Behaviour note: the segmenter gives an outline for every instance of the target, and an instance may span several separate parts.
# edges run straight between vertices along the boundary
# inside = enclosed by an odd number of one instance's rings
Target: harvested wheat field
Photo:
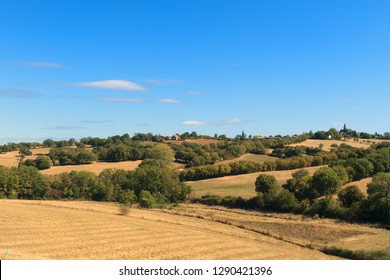
[[[34,149],[30,149],[30,151],[31,151],[33,155],[48,155],[50,151],[53,148],[36,148]]]
[[[0,166],[13,167],[17,167],[19,163],[20,159],[20,156],[19,151],[11,151],[13,152],[9,152],[2,154],[0,152]]]
[[[192,187],[195,196],[199,197],[206,194],[211,194],[225,196],[233,195],[236,196],[240,196],[244,198],[248,198],[252,197],[256,195],[255,190],[255,182],[257,177],[261,174],[274,175],[279,185],[280,184],[284,184],[288,179],[292,178],[292,173],[297,170],[286,170],[284,171],[280,171],[260,172],[248,174],[232,176],[228,176],[217,178],[195,181],[191,181],[185,182]],[[316,170],[322,166],[318,166],[314,167],[302,168],[308,170],[310,175],[313,175]]]
[[[59,174],[64,172],[79,171],[89,171],[97,174],[101,173],[105,169],[111,168],[114,169],[122,169],[128,171],[135,170],[143,160],[138,160],[136,161],[111,162],[95,162],[90,164],[78,165],[56,166],[51,166],[50,169],[42,170],[41,172],[42,174],[51,175]]]
[[[210,220],[178,215],[174,213],[165,213],[161,210],[147,210],[131,209],[129,216],[119,216],[116,204],[87,202],[33,201],[0,200],[0,219],[2,225],[0,229],[0,259],[100,259],[104,260],[113,259],[334,259],[334,257],[278,239],[234,226]]]
[[[358,181],[354,181],[349,183],[342,187],[342,188],[346,188],[348,186],[352,185],[356,185],[362,193],[367,195],[367,184],[371,183],[372,182],[372,178],[366,178]]]
[[[236,226],[277,238],[295,244],[303,246],[309,246],[314,249],[320,250],[328,246],[334,246],[355,251],[357,250],[370,251],[382,251],[390,254],[390,231],[383,229],[373,228],[365,225],[351,224],[330,219],[312,219],[301,215],[269,213],[231,209],[223,207],[209,206],[194,204],[183,204],[178,207],[165,211],[179,215],[190,216],[221,222]]]
[[[368,143],[361,140],[358,142],[356,142],[352,140],[347,140],[343,141],[339,140],[322,140],[308,139],[303,142],[289,145],[287,146],[299,146],[314,147],[318,148],[322,143],[323,147],[322,150],[326,151],[330,151],[332,147],[330,146],[334,144],[338,145],[345,144],[350,145],[350,146],[358,148],[367,148],[373,143]]]

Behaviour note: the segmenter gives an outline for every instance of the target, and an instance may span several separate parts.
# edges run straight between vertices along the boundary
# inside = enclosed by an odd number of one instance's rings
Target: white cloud
[[[70,84],[74,86],[87,87],[106,89],[112,90],[133,91],[147,91],[147,89],[138,84],[129,81],[123,80],[107,80],[103,81],[98,81],[88,82],[76,83]]]
[[[172,99],[162,99],[157,102],[164,103],[174,103],[179,104],[184,102],[178,100]]]
[[[198,121],[186,121],[182,122],[183,125],[192,126],[203,126],[208,124],[206,122]]]
[[[180,82],[176,80],[158,79],[147,79],[149,80],[144,80],[144,82],[157,85],[163,85],[161,86],[167,85],[176,84]]]
[[[224,122],[227,124],[241,124],[243,121],[239,119],[235,118],[237,119],[231,119]]]
[[[135,98],[101,98],[96,100],[103,102],[111,102],[128,103],[137,103],[144,102],[144,100],[143,99]]]

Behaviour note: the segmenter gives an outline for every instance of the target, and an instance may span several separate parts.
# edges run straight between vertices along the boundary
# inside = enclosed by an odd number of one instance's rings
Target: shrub
[[[140,192],[139,199],[139,203],[140,207],[145,208],[156,208],[157,204],[155,199],[152,194],[149,191],[143,190]]]
[[[120,204],[118,207],[118,208],[120,215],[125,216],[126,216],[130,213],[131,207],[131,206],[123,204]]]
[[[37,169],[42,170],[49,169],[52,163],[50,158],[46,156],[38,156],[34,161]]]
[[[130,206],[136,201],[137,198],[133,190],[123,190],[119,191],[117,199],[120,204]]]

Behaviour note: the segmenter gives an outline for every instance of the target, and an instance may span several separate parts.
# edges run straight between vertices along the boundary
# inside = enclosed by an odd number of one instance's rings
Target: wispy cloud
[[[75,125],[59,125],[57,126],[48,126],[44,127],[44,129],[51,130],[71,130],[84,129],[84,127]]]
[[[110,102],[127,103],[138,103],[146,101],[144,99],[134,98],[99,98],[98,101],[103,102]]]
[[[192,126],[204,126],[209,124],[207,122],[197,121],[189,120],[191,121],[186,121],[182,122],[183,125]]]
[[[73,83],[69,84],[72,86],[85,87],[96,88],[112,90],[131,91],[147,91],[147,89],[140,85],[130,81],[122,80],[105,80],[103,81],[82,82],[80,83]]]
[[[184,102],[178,100],[172,99],[162,99],[157,102],[164,103],[174,103],[179,104]]]
[[[164,86],[167,85],[176,84],[180,82],[177,80],[160,79],[159,78],[157,79],[148,79],[143,81],[146,83],[148,83],[158,85]]]
[[[53,62],[43,61],[26,61],[20,63],[21,65],[26,67],[41,68],[48,68],[55,69],[64,68],[65,66],[61,64]]]
[[[196,126],[215,125],[233,125],[242,124],[243,122],[242,120],[238,119],[232,119],[228,120],[211,121],[207,122],[201,121],[196,121],[190,120],[192,121],[185,121],[181,123],[184,125],[192,126]]]
[[[225,124],[240,124],[244,122],[240,119],[234,118],[236,119],[232,119],[225,121]]]
[[[0,97],[10,98],[27,99],[36,98],[41,96],[41,94],[27,90],[9,89],[3,89],[5,90],[0,90]]]

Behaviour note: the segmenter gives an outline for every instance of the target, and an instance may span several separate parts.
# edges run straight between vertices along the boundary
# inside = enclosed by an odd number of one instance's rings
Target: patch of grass
[[[210,218],[213,218],[215,215],[215,213],[210,211],[206,213],[206,216]]]
[[[132,207],[128,205],[124,205],[122,204],[118,206],[118,208],[120,215],[125,216],[127,216],[130,212],[131,208]]]
[[[334,246],[330,247],[326,247],[321,250],[324,254],[332,255],[354,260],[390,260],[390,254],[386,252],[382,251],[369,251],[359,250],[355,251],[347,249],[342,248],[338,248]]]

